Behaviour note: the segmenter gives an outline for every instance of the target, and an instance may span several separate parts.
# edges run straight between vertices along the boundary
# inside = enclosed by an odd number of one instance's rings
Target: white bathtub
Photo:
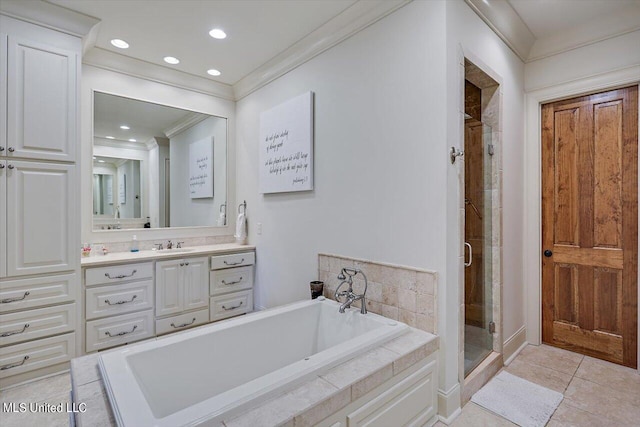
[[[304,301],[248,315],[153,341],[127,346],[101,355],[99,363],[105,385],[117,423],[121,426],[172,426],[215,425],[251,406],[295,384],[303,381],[401,334],[408,326],[374,314],[361,315],[358,309],[352,309],[343,314],[338,313],[338,304],[330,300],[318,299],[313,301]]]

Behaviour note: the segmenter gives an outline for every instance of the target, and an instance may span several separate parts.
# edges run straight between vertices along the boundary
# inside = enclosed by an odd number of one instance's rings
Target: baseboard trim
[[[455,384],[448,392],[440,389],[438,391],[438,416],[439,420],[446,424],[450,424],[461,412],[461,391],[460,384]]]
[[[504,365],[509,365],[514,358],[528,345],[526,338],[526,327],[522,326],[519,330],[505,341],[503,345],[503,349]]]

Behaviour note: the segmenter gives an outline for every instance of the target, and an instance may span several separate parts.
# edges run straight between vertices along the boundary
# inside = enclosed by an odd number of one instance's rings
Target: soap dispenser
[[[133,235],[131,245],[131,252],[138,252],[139,250],[139,243],[136,235]]]

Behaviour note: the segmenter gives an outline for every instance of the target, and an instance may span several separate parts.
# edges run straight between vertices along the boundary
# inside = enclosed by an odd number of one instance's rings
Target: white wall
[[[525,67],[525,90],[528,92],[572,81],[583,79],[607,72],[628,68],[640,64],[640,30],[622,35],[545,58],[527,63]]]
[[[505,205],[505,277],[505,335],[524,325],[521,266],[523,106],[523,64],[462,1],[432,1],[411,3],[236,103],[238,157],[237,198],[247,200],[251,243],[257,245],[256,306],[269,307],[308,297],[308,282],[316,278],[318,251],[437,270],[439,277],[439,305],[439,325],[442,344],[440,388],[446,390],[458,384],[458,289],[460,243],[459,170],[448,162],[448,147],[459,146],[462,123],[458,105],[461,98],[457,51],[459,45],[482,66],[488,64],[503,84],[504,106]],[[310,192],[270,195],[258,194],[258,134],[260,113],[308,90],[315,91],[315,189]],[[257,235],[256,223],[262,223],[262,235]]]
[[[500,148],[502,152],[502,188],[502,219],[503,256],[502,269],[503,293],[503,340],[508,339],[524,325],[524,295],[522,269],[523,164],[524,136],[523,81],[524,64],[463,1],[446,1],[447,55],[447,143],[446,149],[453,146],[463,149],[464,93],[464,57],[468,59],[499,83],[502,98]],[[456,167],[449,165],[447,172],[447,210],[450,220],[447,224],[447,249],[448,263],[446,295],[439,294],[439,306],[447,305],[447,313],[441,313],[441,322],[446,322],[447,334],[445,338],[446,357],[458,357],[459,343],[451,342],[460,336],[457,327],[462,320],[459,308],[463,269],[461,239],[463,235],[462,225],[459,221],[463,204],[461,193],[463,173],[462,161]],[[456,368],[448,363],[445,384],[451,385]]]
[[[183,131],[171,137],[169,146],[170,156],[170,226],[193,226],[216,225],[220,210],[220,205],[226,203],[227,169],[226,165],[227,151],[227,124],[226,120],[218,117],[210,117]],[[189,178],[189,145],[194,142],[209,138],[213,137],[213,198],[192,199],[190,195]]]
[[[446,159],[437,154],[444,141],[444,49],[443,2],[413,2],[252,94],[237,102],[238,200],[247,199],[250,242],[257,245],[256,306],[269,307],[308,297],[310,280],[317,279],[317,252],[326,252],[443,271],[445,266],[444,239],[445,212],[443,208],[446,189],[439,180],[445,173]],[[263,195],[258,194],[258,142],[259,116],[261,112],[309,90],[315,91],[315,189],[309,192]],[[256,223],[262,223],[263,235],[256,234]]]

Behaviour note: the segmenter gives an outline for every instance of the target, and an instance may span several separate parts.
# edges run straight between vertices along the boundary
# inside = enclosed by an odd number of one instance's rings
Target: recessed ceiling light
[[[105,136],[106,139],[116,139],[112,136]]]
[[[132,139],[127,140],[130,142],[137,142],[137,140],[132,138]]]
[[[227,36],[225,32],[221,29],[215,28],[216,29],[212,29],[209,33],[210,36],[216,39],[225,39]]]
[[[121,124],[120,129],[127,130],[131,129],[130,128],[130,127],[126,125],[122,125]]]
[[[175,58],[176,57],[166,56],[168,57],[164,57],[164,61],[170,64],[174,65],[179,63],[180,62],[179,59]]]
[[[125,49],[129,48],[129,44],[125,41],[120,39],[112,39],[111,42],[112,45],[116,47],[121,49]]]
[[[218,70],[214,69],[210,69],[206,72],[210,75],[213,76],[220,76],[221,74],[222,73]]]
[[[99,163],[105,163],[105,160],[100,160],[102,159],[98,160]]]

